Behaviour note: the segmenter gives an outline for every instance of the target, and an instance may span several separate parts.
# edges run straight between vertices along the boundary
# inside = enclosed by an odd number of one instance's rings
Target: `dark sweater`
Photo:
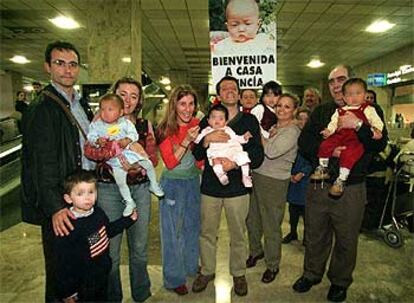
[[[78,297],[80,301],[106,301],[106,296],[108,275],[111,269],[111,260],[109,254],[109,238],[114,237],[135,222],[128,217],[123,217],[115,221],[110,223],[108,218],[101,208],[95,207],[93,212],[89,217],[79,218],[71,221],[75,229],[68,236],[62,237],[56,237],[55,246],[56,260],[56,266],[57,292],[59,298],[64,299],[78,292]]]
[[[220,183],[208,161],[207,162],[206,150],[203,146],[204,139],[199,144],[195,145],[193,152],[194,155],[197,160],[205,159],[205,168],[202,176],[201,193],[214,197],[227,198],[235,197],[247,194],[249,192],[242,183],[241,169],[234,169],[228,172],[229,184],[224,186]],[[264,151],[261,143],[260,128],[257,119],[251,114],[239,112],[232,120],[228,122],[228,126],[232,128],[237,135],[242,135],[249,130],[253,137],[249,139],[248,143],[243,144],[243,150],[247,152],[251,161],[250,168],[253,169],[259,167],[263,161],[264,157]],[[200,131],[208,126],[207,117],[204,117],[200,123]]]
[[[305,126],[298,140],[299,152],[312,163],[315,168],[318,164],[318,160],[317,156],[318,150],[323,138],[320,132],[327,127],[335,111],[338,107],[334,101],[320,104],[312,113],[308,122]],[[355,165],[351,171],[347,181],[348,184],[356,184],[364,181],[373,153],[378,153],[384,149],[388,140],[386,127],[384,126],[382,139],[378,140],[371,139],[373,134],[369,125],[363,124],[357,133],[358,138],[364,146],[365,151],[362,157]],[[329,165],[329,173],[331,177],[330,182],[333,182],[337,177],[339,173],[339,163],[338,158],[331,158]],[[372,105],[377,109],[377,104]]]

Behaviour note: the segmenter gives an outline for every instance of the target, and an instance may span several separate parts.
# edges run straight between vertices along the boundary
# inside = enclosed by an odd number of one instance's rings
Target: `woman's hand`
[[[269,138],[271,138],[277,134],[278,129],[276,125],[274,125],[269,129],[268,133],[269,131]]]
[[[121,155],[118,156],[118,158],[121,164],[123,169],[128,172],[134,174],[132,173],[137,173],[144,168],[137,163],[131,164],[127,161],[127,160],[125,156],[121,154]]]
[[[117,140],[118,143],[120,147],[121,148],[123,149],[127,147],[132,141],[130,138],[125,138]]]
[[[230,138],[230,136],[223,130],[216,130],[212,132],[204,137],[204,142],[203,146],[206,148],[208,147],[211,142],[217,143],[218,142],[224,143],[228,141]]]
[[[200,128],[198,125],[193,127],[189,129],[188,130],[185,139],[183,140],[181,144],[188,147],[188,145],[196,139],[199,133]]]

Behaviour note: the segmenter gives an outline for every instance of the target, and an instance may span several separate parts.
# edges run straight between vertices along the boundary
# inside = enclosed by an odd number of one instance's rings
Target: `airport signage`
[[[408,78],[404,78],[403,76],[410,74],[412,74],[414,71],[414,67],[411,65],[402,65],[398,70],[388,73],[387,74],[387,85],[398,83],[402,82],[407,81],[413,78],[412,75]]]

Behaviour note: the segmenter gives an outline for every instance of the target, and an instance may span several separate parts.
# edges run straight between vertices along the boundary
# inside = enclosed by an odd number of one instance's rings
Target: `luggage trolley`
[[[397,156],[397,164],[394,170],[394,177],[389,187],[381,218],[378,229],[386,244],[394,248],[400,248],[403,244],[403,238],[401,233],[401,229],[408,226],[408,220],[413,220],[414,198],[414,194],[413,190],[414,184],[414,152],[404,152]],[[391,224],[390,224],[384,226],[384,220],[386,213],[390,206]],[[408,191],[401,195],[398,191],[402,188],[406,190],[408,186]]]

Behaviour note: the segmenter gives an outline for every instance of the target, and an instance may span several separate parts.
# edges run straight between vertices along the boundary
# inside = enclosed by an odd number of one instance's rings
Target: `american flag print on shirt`
[[[88,236],[88,241],[90,248],[91,259],[92,258],[93,258],[100,255],[101,254],[108,248],[109,244],[109,239],[108,239],[105,226],[102,226],[98,231]]]

